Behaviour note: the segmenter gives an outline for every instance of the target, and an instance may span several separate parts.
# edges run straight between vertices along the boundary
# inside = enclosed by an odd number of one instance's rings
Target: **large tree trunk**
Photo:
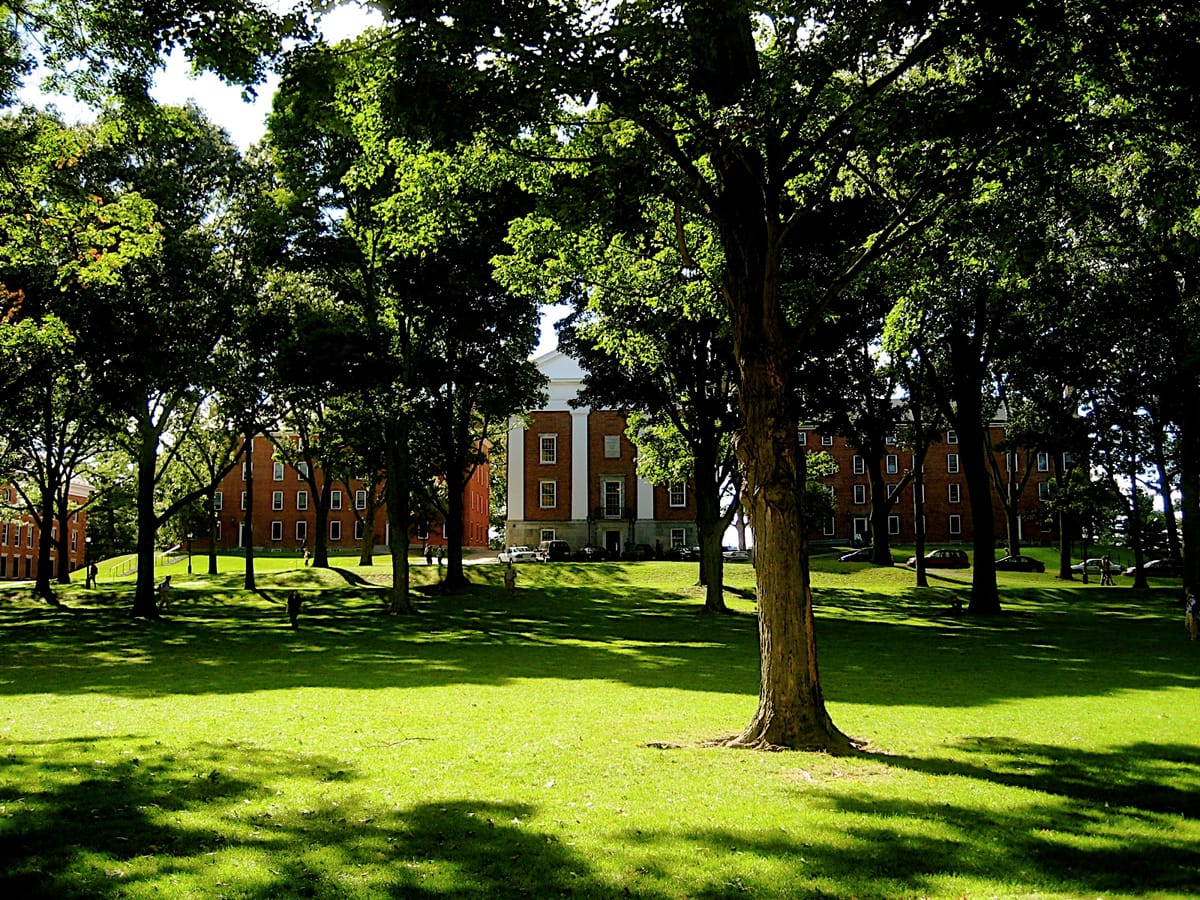
[[[157,448],[160,435],[147,421],[138,422],[137,497],[136,501],[137,537],[137,572],[133,611],[134,617],[159,618],[155,590],[155,543],[158,525],[155,507],[155,477],[157,465]]]
[[[988,448],[983,431],[985,424],[978,386],[983,380],[963,373],[956,384],[954,414],[951,421],[959,436],[960,461],[968,495],[974,532],[974,557],[972,569],[972,589],[967,611],[973,615],[995,615],[1001,612],[995,565],[995,525],[992,498],[992,481],[987,458]]]
[[[1184,584],[1197,588],[1200,584],[1200,426],[1195,411],[1195,403],[1184,403],[1179,412],[1180,474],[1182,521],[1181,530],[1184,564]]]
[[[410,614],[416,612],[410,595],[408,545],[411,522],[410,500],[411,496],[410,484],[411,472],[409,449],[409,430],[406,417],[400,414],[389,418],[384,427],[386,447],[386,478],[385,492],[389,527],[388,543],[392,562],[392,586],[389,596],[389,612]]]
[[[52,577],[55,568],[51,561],[55,544],[53,532],[54,517],[54,492],[44,489],[40,504],[39,519],[38,563],[35,581],[35,594],[56,606],[58,602],[52,586]]]
[[[710,455],[701,451],[696,454],[695,465],[695,491],[697,539],[700,550],[699,570],[700,582],[705,588],[705,603],[702,611],[712,614],[725,613],[729,611],[724,599],[722,541],[725,519],[721,514],[719,488],[715,476],[717,465]]]
[[[452,589],[464,587],[468,584],[463,567],[464,517],[464,495],[468,478],[459,472],[454,478],[447,480],[447,518],[445,523],[446,553],[446,570],[444,574],[444,587]]]
[[[864,458],[871,494],[871,528],[872,564],[882,566],[893,566],[888,529],[888,519],[893,507],[892,499],[888,495],[887,485],[881,467],[880,452],[864,451],[864,448],[858,448]]]
[[[744,426],[738,449],[746,468],[750,521],[755,534],[761,673],[759,707],[753,719],[731,745],[763,748],[778,747],[848,753],[853,743],[835,727],[825,708],[818,670],[806,537],[803,525],[801,467],[799,462],[798,417],[788,409],[792,400],[784,389],[787,364],[769,350],[760,357],[743,361],[741,402]]]
[[[1157,474],[1158,492],[1162,502],[1168,546],[1168,553],[1171,559],[1179,559],[1181,551],[1178,526],[1176,520],[1164,439],[1162,429],[1155,424],[1153,430],[1153,453]]]
[[[256,590],[256,580],[254,564],[254,534],[253,530],[254,522],[254,475],[251,448],[254,435],[254,430],[246,430],[244,437],[244,446],[246,450],[246,505],[243,518],[244,519],[243,532],[245,559],[244,588],[248,591]]]

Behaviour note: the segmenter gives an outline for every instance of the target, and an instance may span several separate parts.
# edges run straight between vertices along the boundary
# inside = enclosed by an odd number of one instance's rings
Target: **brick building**
[[[695,506],[689,484],[654,485],[636,475],[636,449],[625,435],[626,417],[617,411],[570,407],[569,403],[579,394],[583,373],[577,362],[556,350],[535,359],[548,381],[549,400],[545,409],[535,411],[525,420],[513,420],[508,435],[508,480],[506,542],[509,546],[535,546],[543,540],[566,540],[573,550],[586,544],[604,547],[609,553],[622,551],[632,543],[658,547],[689,546],[696,543]]]
[[[18,512],[19,499],[14,488],[6,484],[0,488],[0,580],[35,580],[38,574],[38,560],[41,532],[32,516]],[[81,568],[86,560],[87,509],[79,509],[69,517],[69,530],[66,547],[71,571]],[[81,481],[72,481],[69,494],[71,504],[82,506],[87,500],[90,488]],[[51,553],[52,577],[57,571],[58,549],[56,544]],[[57,540],[59,525],[55,523],[54,535]]]
[[[302,476],[304,462],[295,467],[277,461],[274,443],[261,436],[251,442],[250,460],[229,473],[222,481],[215,496],[217,525],[216,542],[220,549],[242,548],[248,544],[245,518],[248,466],[252,466],[254,495],[252,546],[269,551],[295,550],[315,542],[315,501],[309,484]],[[368,524],[363,520],[368,506],[367,488],[360,482],[352,480],[348,486],[336,482],[332,487],[326,539],[330,552],[357,550]],[[464,547],[487,547],[490,518],[490,467],[485,463],[478,466],[466,488],[464,499]],[[377,509],[370,527],[374,546],[385,549],[390,539],[386,507],[381,504]],[[428,531],[417,525],[409,537],[409,543],[445,544],[444,527],[437,523]],[[317,472],[318,484],[323,484],[322,473]]]
[[[923,470],[924,510],[926,537],[928,543],[970,543],[973,539],[972,517],[957,446],[958,438],[954,431],[947,431],[928,449]],[[813,429],[803,429],[801,439],[808,452],[824,451],[833,457],[839,471],[821,481],[833,489],[836,514],[816,537],[851,542],[856,535],[869,544],[871,489],[864,462],[845,439]],[[1027,466],[1033,466],[1018,503],[1020,536],[1024,544],[1050,541],[1053,522],[1045,507],[1053,472],[1050,454],[1036,451],[1030,460],[1025,450],[1008,454],[996,453],[996,463],[1017,482],[1023,477]],[[911,544],[916,538],[916,487],[910,482],[888,515],[889,541]],[[890,493],[914,464],[912,453],[896,444],[896,438],[889,438],[883,474]],[[1007,530],[1003,508],[993,486],[993,506],[997,539],[1003,542]],[[992,447],[1004,438],[1004,424],[997,422],[989,425]]]

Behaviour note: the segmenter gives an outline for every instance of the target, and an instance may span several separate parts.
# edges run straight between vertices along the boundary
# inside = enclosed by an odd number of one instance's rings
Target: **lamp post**
[[[193,572],[192,565],[192,556],[191,552],[192,548],[193,533],[189,530],[186,535],[187,551],[188,559],[187,572],[190,576]]]

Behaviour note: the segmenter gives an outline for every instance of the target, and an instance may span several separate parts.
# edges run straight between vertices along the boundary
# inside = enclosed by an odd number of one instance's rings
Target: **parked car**
[[[514,546],[506,549],[498,554],[498,558],[502,563],[517,562],[525,562],[536,561],[537,557],[536,552],[532,549],[526,546]]]
[[[534,554],[539,561],[562,561],[571,559],[571,553],[569,545],[565,540],[547,540],[540,543]]]
[[[672,560],[683,561],[698,560],[700,557],[700,550],[699,546],[675,546],[668,549],[664,554],[664,558]]]
[[[838,557],[838,561],[843,562],[870,562],[874,559],[872,546],[866,546],[844,554]]]
[[[995,568],[999,571],[1016,571],[1044,573],[1046,564],[1032,557],[1017,555],[1009,555],[995,561]]]
[[[1082,573],[1086,571],[1088,575],[1099,575],[1101,571],[1102,562],[1101,558],[1090,558],[1086,560],[1071,566],[1071,571],[1078,573]],[[1121,566],[1115,563],[1110,559],[1108,565],[1108,574],[1113,575],[1122,574],[1123,570]]]
[[[749,561],[751,557],[751,550],[732,548],[723,548],[722,554],[725,560],[730,561]]]
[[[622,554],[622,558],[628,560],[643,561],[656,559],[656,551],[654,547],[648,544],[636,544]]]
[[[597,546],[588,544],[581,547],[574,553],[574,559],[578,561],[604,561],[607,557],[607,553],[604,548]]]
[[[967,568],[970,564],[966,551],[959,549],[947,548],[930,551],[924,558],[924,564],[926,568]],[[917,556],[912,556],[906,561],[906,565],[913,568],[917,567]]]
[[[1182,561],[1168,559],[1154,559],[1143,564],[1143,570],[1148,575],[1171,577],[1182,577],[1183,571]],[[1125,575],[1136,575],[1136,566],[1131,566],[1125,569]]]

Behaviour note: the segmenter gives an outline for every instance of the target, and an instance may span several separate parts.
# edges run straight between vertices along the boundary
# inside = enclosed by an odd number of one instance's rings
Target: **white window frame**
[[[831,516],[825,522],[823,534],[828,537],[835,536],[836,528],[836,517]]]
[[[946,444],[958,444],[958,439],[957,432],[953,430],[948,430],[946,433]]]
[[[833,446],[834,442],[834,437],[831,435],[821,435],[821,446]]]
[[[900,517],[897,515],[888,515],[888,535],[896,536],[900,534]]]
[[[1049,500],[1051,493],[1050,489],[1051,483],[1048,481],[1038,482],[1038,499],[1043,502]]]
[[[295,469],[299,476],[303,478],[307,478],[309,473],[309,467],[307,461],[300,461],[295,464]]]
[[[298,490],[296,494],[296,509],[299,511],[304,511],[308,509],[309,503],[309,495],[307,490]]]
[[[241,477],[243,482],[248,481],[248,474],[252,474],[252,464],[244,461],[241,465]]]
[[[885,466],[887,474],[899,474],[898,455],[894,454],[888,454],[886,457]]]
[[[601,483],[601,493],[602,515],[604,519],[615,520],[623,517],[625,505],[625,484],[623,478],[602,478]],[[614,507],[615,511],[610,511],[609,498],[609,492],[610,486],[615,488],[617,502]]]
[[[329,523],[329,540],[332,542],[340,542],[342,535],[342,524],[340,520],[336,519],[332,519]]]
[[[865,474],[865,461],[863,457],[857,454],[852,457],[852,473],[858,475]]]
[[[685,508],[687,504],[686,482],[673,482],[668,485],[668,505],[672,508]]]
[[[853,518],[852,529],[853,535],[861,535],[865,538],[869,538],[870,532],[870,525],[868,517],[863,517],[857,516]]]
[[[550,465],[557,464],[557,433],[544,433],[539,435],[539,460],[541,465]]]
[[[365,510],[367,506],[367,492],[364,490],[355,490],[355,510]]]
[[[213,508],[214,512],[221,512],[223,509],[223,491],[215,491],[213,497]]]
[[[539,482],[538,500],[540,509],[555,509],[557,506],[557,481],[553,479],[541,479]]]
[[[330,491],[330,509],[333,511],[339,511],[342,509],[343,499],[343,493],[340,489],[335,489]]]
[[[866,505],[867,501],[867,486],[864,484],[853,484],[853,505]]]
[[[949,453],[947,456],[947,472],[950,474],[956,474],[960,472],[960,464],[959,455],[955,453]]]
[[[670,546],[673,548],[681,548],[687,546],[687,532],[686,528],[672,528],[670,531]]]
[[[362,540],[365,533],[365,523],[360,520],[356,520],[354,530],[354,540],[357,542]]]
[[[242,490],[241,495],[241,510],[244,511],[247,509],[247,492]]]
[[[280,461],[275,461],[273,464],[273,481],[284,481],[284,463]]]
[[[947,502],[950,504],[961,504],[961,484],[957,483],[948,483],[947,488]]]
[[[962,519],[961,515],[955,514],[950,514],[949,519],[948,527],[950,535],[962,535]]]
[[[555,540],[555,530],[551,528],[548,529],[540,529],[540,541],[543,542]]]
[[[272,511],[282,511],[284,508],[284,491],[272,491]]]
[[[1050,466],[1049,453],[1043,451],[1037,452],[1036,463],[1037,471],[1043,473],[1050,471]]]
[[[799,446],[803,447],[807,446],[807,432],[801,431],[799,434]]]
[[[296,521],[295,536],[296,543],[305,543],[307,539],[308,522],[302,519]]]
[[[270,524],[270,538],[272,542],[282,542],[283,538],[283,520],[272,520]]]

